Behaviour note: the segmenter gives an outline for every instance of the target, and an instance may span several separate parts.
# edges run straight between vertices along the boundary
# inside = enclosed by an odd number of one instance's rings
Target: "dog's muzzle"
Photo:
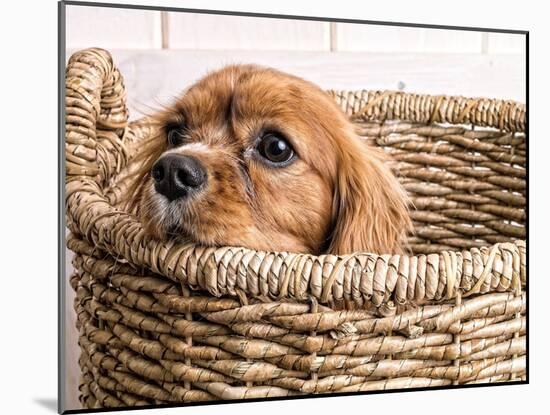
[[[205,184],[207,177],[206,171],[198,159],[192,156],[177,154],[169,154],[160,158],[154,165],[151,171],[151,177],[153,178],[155,190],[171,201],[178,199],[184,198],[197,191]]]

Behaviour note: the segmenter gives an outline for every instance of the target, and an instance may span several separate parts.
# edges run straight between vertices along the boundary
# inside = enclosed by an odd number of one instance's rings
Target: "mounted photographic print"
[[[346,20],[323,17],[276,16],[215,11],[60,2],[60,138],[65,155],[60,174],[63,202],[60,302],[61,317],[60,411],[72,412],[249,400],[270,400],[517,383],[527,383],[527,204],[528,128],[526,111],[528,32],[492,29]]]

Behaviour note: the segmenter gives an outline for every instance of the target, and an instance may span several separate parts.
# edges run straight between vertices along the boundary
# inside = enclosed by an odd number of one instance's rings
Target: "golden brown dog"
[[[355,135],[352,125],[330,96],[310,82],[272,69],[251,65],[233,65],[207,75],[184,93],[173,105],[154,116],[161,133],[141,146],[140,153],[140,168],[129,196],[148,232],[160,239],[184,236],[200,244],[211,246],[242,246],[258,250],[345,254],[353,252],[393,253],[402,251],[404,238],[411,226],[405,192],[384,162],[385,158],[380,150],[366,145]]]

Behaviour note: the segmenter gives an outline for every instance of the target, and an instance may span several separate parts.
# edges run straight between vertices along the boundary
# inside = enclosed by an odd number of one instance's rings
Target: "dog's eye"
[[[294,151],[290,144],[282,137],[274,133],[268,133],[262,137],[257,147],[257,149],[260,155],[271,162],[279,164],[290,161],[294,156]]]
[[[171,147],[175,147],[180,145],[183,144],[184,140],[184,136],[181,127],[173,127],[168,130],[167,135],[167,141],[169,146]]]

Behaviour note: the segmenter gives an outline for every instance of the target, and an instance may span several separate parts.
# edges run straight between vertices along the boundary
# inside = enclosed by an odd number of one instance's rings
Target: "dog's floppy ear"
[[[352,132],[338,142],[337,151],[339,159],[333,201],[333,225],[328,252],[335,254],[344,254],[360,251],[381,254],[402,253],[404,247],[406,234],[411,230],[412,226],[408,210],[409,199],[406,193],[386,163],[387,157],[382,150],[368,145]]]

